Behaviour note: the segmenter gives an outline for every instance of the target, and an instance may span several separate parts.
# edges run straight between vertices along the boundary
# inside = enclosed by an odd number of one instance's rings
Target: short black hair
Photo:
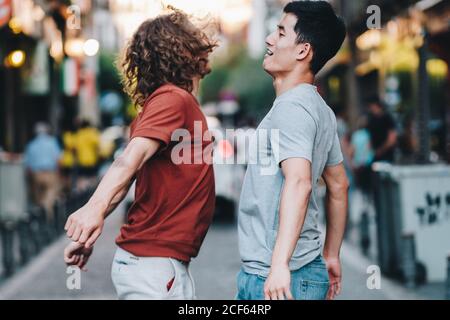
[[[313,50],[313,55],[310,67],[311,71],[315,74],[333,57],[335,56],[344,41],[346,34],[346,29],[345,24],[342,18],[336,15],[331,5],[326,1],[292,1],[285,6],[284,11],[286,13],[294,14],[298,19],[294,29],[297,34],[297,39],[298,43],[310,43]]]

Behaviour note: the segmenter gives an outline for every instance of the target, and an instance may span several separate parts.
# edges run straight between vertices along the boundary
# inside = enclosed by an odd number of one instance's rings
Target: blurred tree
[[[121,80],[121,76],[116,66],[116,61],[117,57],[116,54],[102,52],[99,57],[99,71],[98,80],[99,92],[102,94],[108,92],[114,92],[122,97],[123,104],[120,108],[120,110],[115,116],[120,116],[125,119],[128,116],[126,108],[129,102],[129,99],[127,95],[123,90]],[[105,125],[110,125],[111,119],[112,121],[111,115],[108,115],[107,119],[103,116],[102,122],[109,122],[107,123],[102,123]]]
[[[218,64],[213,66],[212,71],[201,83],[200,94],[202,103],[206,103],[211,102],[218,101],[219,99],[220,92],[225,86],[229,76],[229,72],[226,65]]]
[[[215,60],[212,65],[212,72],[201,82],[201,99],[202,103],[212,102],[220,100],[220,93],[225,90],[233,92],[237,96],[242,113],[258,119],[262,118],[270,108],[275,97],[275,93],[273,88],[272,79],[262,68],[262,59],[254,59],[250,58],[246,50],[239,46],[234,46],[229,49],[226,56],[220,57]]]
[[[101,92],[106,91],[116,91],[124,95],[122,88],[120,74],[117,69],[115,61],[117,56],[114,54],[101,53],[99,59],[99,68],[100,72],[99,73],[98,80],[99,88]]]
[[[242,111],[260,120],[267,112],[270,108],[275,98],[272,79],[262,68],[262,59],[253,59],[246,55],[245,55],[236,69],[232,70],[227,83],[227,89],[235,92],[238,97]]]

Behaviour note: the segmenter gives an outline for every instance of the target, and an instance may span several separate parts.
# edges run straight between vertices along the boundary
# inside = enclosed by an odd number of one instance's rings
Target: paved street
[[[117,234],[123,215],[121,207],[113,214],[106,223],[103,235],[96,244],[95,251],[88,265],[88,272],[82,274],[80,290],[70,290],[65,286],[68,275],[62,257],[62,253],[67,240],[63,237],[48,248],[28,265],[0,287],[0,299],[116,299],[115,292],[110,277],[110,267],[115,249],[114,239]],[[234,226],[214,226],[209,231],[199,257],[192,263],[192,271],[196,281],[197,295],[199,299],[233,299],[235,295],[235,278],[239,268],[239,261],[236,230]],[[366,284],[367,279],[366,268],[372,263],[365,259],[351,246],[345,245],[342,251],[343,273],[344,271],[343,292],[338,299],[412,299],[421,297],[408,292],[402,287],[382,277],[380,290],[368,290]]]

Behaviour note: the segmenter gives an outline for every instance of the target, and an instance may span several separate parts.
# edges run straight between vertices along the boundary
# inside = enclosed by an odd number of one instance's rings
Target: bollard
[[[18,229],[17,227],[19,238],[20,263],[21,265],[25,265],[29,260],[31,253],[32,240],[31,236],[30,227],[31,223],[30,219],[25,219],[27,220],[20,221],[18,224]]]
[[[447,257],[447,271],[446,288],[446,297],[444,297],[448,300],[450,300],[450,252]]]
[[[73,200],[72,202],[73,197],[74,196],[70,195],[66,198],[65,202],[65,206],[64,219],[66,222],[69,216],[73,211]]]
[[[33,206],[30,210],[30,234],[31,242],[33,246],[31,253],[34,255],[40,252],[44,245],[44,243],[42,239],[42,235],[40,231],[40,211],[39,207],[35,206]]]
[[[65,222],[65,212],[64,206],[65,208],[65,204],[64,200],[57,200],[54,205],[54,228],[55,230],[57,235],[58,235],[62,234]]]
[[[60,203],[59,209],[60,225],[59,227],[62,234],[64,233],[64,226],[65,226],[68,214],[67,211],[68,211],[67,206],[67,198],[64,198]]]
[[[402,266],[403,276],[405,283],[406,288],[416,288],[416,277],[417,273],[416,266],[415,245],[415,241],[414,234],[410,233],[406,233],[402,235],[402,243],[403,247],[402,254]]]
[[[0,233],[2,241],[2,247],[3,255],[2,259],[4,267],[4,275],[9,276],[13,274],[14,270],[14,256],[13,252],[14,238],[14,223],[6,221],[0,224],[1,229]]]
[[[361,214],[361,218],[359,226],[360,228],[360,242],[361,248],[363,255],[367,256],[369,252],[370,244],[370,236],[369,227],[370,223],[369,218],[367,211],[365,211]]]
[[[46,210],[48,209],[44,209],[44,221],[45,231],[47,243],[48,244],[52,243],[52,241],[57,237],[55,224],[56,223],[55,216],[56,213],[54,211],[51,216]]]
[[[36,218],[39,237],[39,242],[41,245],[41,247],[43,247],[51,242],[51,237],[50,237],[46,214],[45,209],[41,207],[39,207],[37,211],[38,214],[37,214]]]

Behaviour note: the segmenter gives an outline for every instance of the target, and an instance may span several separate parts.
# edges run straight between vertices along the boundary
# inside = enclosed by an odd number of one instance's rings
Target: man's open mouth
[[[271,56],[273,55],[273,52],[269,49],[267,47],[266,54],[266,55]]]

